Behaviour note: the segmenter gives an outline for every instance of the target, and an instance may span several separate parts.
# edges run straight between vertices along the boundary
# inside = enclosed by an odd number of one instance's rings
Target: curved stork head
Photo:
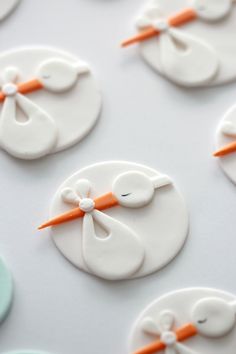
[[[160,175],[152,178],[141,172],[135,171],[131,171],[120,174],[114,181],[112,187],[112,192],[118,201],[119,204],[125,207],[133,208],[137,208],[142,207],[148,204],[152,199],[154,195],[155,189],[170,184],[171,182],[170,178],[164,175]]]
[[[46,89],[53,92],[63,92],[71,88],[76,82],[79,74],[85,73],[89,71],[89,67],[85,63],[81,62],[75,63],[71,63],[63,59],[53,58],[45,61],[40,65],[37,71],[37,77]]]
[[[216,21],[221,19],[227,15],[230,11],[232,6],[232,0],[192,0],[192,4],[195,9],[196,9],[198,16],[204,20],[211,21]]]
[[[224,336],[232,330],[236,323],[236,302],[231,303],[219,298],[205,298],[198,301],[193,308],[192,313],[192,319],[194,324],[197,328],[199,333],[205,336],[214,338]]]

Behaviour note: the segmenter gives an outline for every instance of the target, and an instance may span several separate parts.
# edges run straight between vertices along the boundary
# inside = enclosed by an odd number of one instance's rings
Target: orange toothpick
[[[177,27],[194,20],[197,18],[197,13],[194,9],[190,8],[187,8],[170,17],[167,19],[167,23],[172,27]],[[135,36],[132,37],[122,42],[121,45],[122,47],[126,47],[132,44],[138,43],[147,40],[156,36],[160,34],[162,32],[152,27],[150,27]]]
[[[63,223],[71,221],[78,218],[83,217],[85,213],[78,207],[77,207],[52,219],[45,223],[41,225],[38,229],[40,230],[51,226],[55,226]],[[95,209],[100,210],[104,210],[118,205],[118,201],[112,193],[107,193],[95,199],[94,200],[95,205]]]
[[[176,330],[175,333],[178,341],[180,342],[192,337],[196,335],[197,334],[197,330],[195,326],[191,324],[187,324],[182,327]],[[138,350],[134,353],[132,354],[154,354],[166,349],[166,344],[160,340],[158,340]]]
[[[236,152],[236,141],[233,142],[227,145],[215,152],[214,152],[213,156],[217,157],[221,157],[225,156],[234,152]]]
[[[43,84],[37,79],[35,79],[22,83],[18,84],[17,87],[19,93],[24,94],[30,93],[41,89],[43,88]],[[1,90],[0,93],[0,102],[2,102],[4,101],[6,97],[4,93]]]

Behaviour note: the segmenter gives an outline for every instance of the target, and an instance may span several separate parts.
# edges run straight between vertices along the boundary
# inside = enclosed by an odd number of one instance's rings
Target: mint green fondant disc
[[[12,277],[9,271],[6,267],[4,263],[0,257],[0,322],[4,319],[10,307],[12,301],[13,289]]]

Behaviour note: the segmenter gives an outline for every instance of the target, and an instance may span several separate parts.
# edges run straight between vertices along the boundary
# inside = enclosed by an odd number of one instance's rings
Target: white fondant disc
[[[229,123],[234,127],[236,127],[236,106],[232,106],[226,113],[220,123],[217,130],[216,137],[216,150],[220,149],[229,144],[232,142],[236,141],[236,136],[224,134],[222,130],[222,126],[227,122],[231,122]],[[217,158],[221,167],[225,173],[232,181],[232,182],[236,183],[236,152],[232,152],[231,154],[225,155],[227,156]]]
[[[163,314],[167,313],[174,317],[174,321],[167,330],[177,329],[187,324],[192,324],[198,327],[199,331],[196,335],[181,342],[183,348],[174,354],[198,353],[211,354],[234,354],[236,345],[236,321],[235,316],[236,310],[235,305],[236,297],[228,293],[218,290],[206,288],[190,288],[173,292],[159,298],[146,308],[140,315],[133,328],[130,339],[129,354],[135,353],[139,349],[159,339],[161,334],[155,334],[156,326],[160,329],[160,319],[163,318]],[[215,335],[219,329],[223,333],[224,329],[227,329],[227,334],[214,337],[214,333],[211,333],[211,329],[216,330]],[[167,351],[161,351],[160,353],[167,353]]]
[[[0,323],[4,319],[8,312],[12,301],[13,291],[13,287],[11,275],[1,258],[0,259]]]
[[[185,33],[193,36],[211,46],[216,53],[219,60],[219,69],[216,75],[205,82],[200,83],[196,82],[193,86],[207,86],[216,85],[232,81],[236,79],[236,67],[235,63],[236,59],[236,43],[235,39],[236,27],[236,7],[234,2],[232,2],[230,13],[218,21],[208,21],[199,18],[193,21],[179,27],[182,33]],[[165,74],[162,68],[160,49],[160,41],[157,35],[157,37],[145,41],[140,44],[140,53],[147,63],[154,69],[165,76]],[[192,6],[194,0],[157,0],[155,3],[159,4],[160,14],[165,18],[169,17],[181,10]],[[146,0],[147,5],[151,0]],[[180,84],[184,85],[184,83],[178,82]],[[192,85],[188,82],[188,86]]]
[[[38,107],[40,111],[35,113],[32,120],[26,121],[27,117],[22,113],[22,109],[17,106],[24,104],[26,109],[30,112],[31,107],[26,103],[17,101],[16,108],[16,121],[23,124],[14,125],[14,119],[11,120],[11,115],[5,113],[6,119],[6,123],[1,130],[2,140],[2,148],[6,150],[11,154],[17,157],[25,159],[32,159],[62,150],[80,141],[83,137],[87,135],[98,119],[101,107],[101,94],[99,90],[95,79],[90,69],[87,72],[84,62],[68,53],[51,48],[45,47],[28,47],[5,52],[0,55],[0,74],[2,87],[8,90],[9,85],[4,87],[4,75],[7,68],[12,68],[16,69],[17,79],[17,83],[26,82],[37,78],[41,79],[44,85],[42,89],[22,95],[28,100]],[[2,114],[5,102],[0,102],[0,114]],[[62,82],[64,89],[60,86]],[[66,65],[61,65],[66,61]],[[33,106],[33,115],[35,110]],[[11,96],[6,99],[10,100]]]
[[[1,0],[0,3],[0,20],[4,19],[4,18],[10,14],[13,9],[17,6],[20,1],[21,0]]]
[[[167,185],[156,189],[153,194],[153,199],[147,203],[151,196],[150,186],[145,178],[135,179],[132,183],[132,173],[128,175],[128,184],[125,183],[126,175],[121,174],[134,171],[145,175],[148,179],[162,175],[155,170],[142,165],[126,162],[105,162],[90,166],[79,171],[65,181],[58,190],[54,198],[51,209],[50,218],[54,217],[69,210],[74,207],[64,203],[61,196],[62,190],[68,187],[74,188],[78,180],[85,179],[91,183],[91,198],[95,198],[112,191],[114,187],[114,193],[120,193],[129,194],[133,190],[132,196],[127,196],[128,208],[125,203],[105,210],[102,213],[109,216],[118,221],[131,230],[131,232],[124,231],[127,235],[124,240],[126,249],[118,260],[118,266],[123,269],[127,263],[123,260],[128,252],[128,259],[131,263],[132,257],[136,257],[136,264],[140,261],[139,267],[131,276],[129,272],[119,278],[134,278],[144,276],[160,269],[172,260],[178,253],[183,246],[188,232],[188,215],[184,201],[174,184]],[[82,218],[80,218],[52,228],[51,232],[54,242],[63,255],[72,263],[80,269],[94,274],[94,272],[90,271],[85,263],[82,250],[83,246]],[[131,238],[133,245],[128,243],[130,233],[134,233],[141,244],[143,249],[143,256],[137,243],[133,243],[135,237]],[[122,240],[123,234],[122,231],[117,241],[117,253],[122,247],[122,242],[119,246],[119,238]],[[139,204],[141,199],[146,205],[141,208]],[[163,185],[165,180],[160,180],[159,185]],[[108,279],[112,279],[112,276],[101,276]],[[139,193],[134,191],[136,187],[139,188]],[[102,236],[99,230],[96,230],[98,235]],[[106,269],[110,270],[109,264],[108,263]],[[128,268],[131,272],[131,265],[130,263]],[[116,178],[121,175],[123,177]]]

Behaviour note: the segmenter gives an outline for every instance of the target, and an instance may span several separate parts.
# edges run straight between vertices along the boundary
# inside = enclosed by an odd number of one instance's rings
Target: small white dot
[[[169,25],[167,21],[165,20],[158,20],[154,22],[153,25],[154,28],[162,32],[165,31],[167,31],[169,29]]]
[[[95,204],[93,200],[89,198],[84,198],[80,201],[79,206],[80,208],[83,212],[87,213],[85,212],[90,212],[94,210]]]
[[[161,337],[162,343],[163,341],[166,345],[167,346],[171,346],[176,343],[177,339],[176,335],[175,333],[170,331],[167,331],[162,333]]]
[[[18,91],[18,89],[16,85],[11,83],[7,83],[9,84],[5,84],[2,88],[2,92],[7,96],[14,96]]]

